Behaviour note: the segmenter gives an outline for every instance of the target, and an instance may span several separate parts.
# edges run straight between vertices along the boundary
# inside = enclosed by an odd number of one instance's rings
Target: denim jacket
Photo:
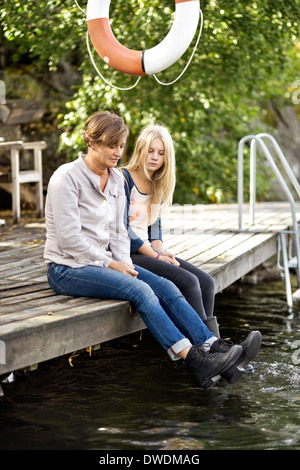
[[[84,156],[80,156],[77,160],[62,165],[54,172],[49,182],[45,208],[46,226],[46,241],[44,254],[45,264],[53,262],[76,268],[91,265],[102,267],[107,267],[113,260],[131,263],[130,252],[130,240],[124,224],[124,214],[126,201],[123,178],[119,171],[113,168],[109,170],[110,174],[104,192],[100,192],[100,177],[90,171],[84,162]]]

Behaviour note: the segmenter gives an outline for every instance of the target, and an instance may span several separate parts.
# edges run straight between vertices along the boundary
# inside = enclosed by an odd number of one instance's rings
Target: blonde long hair
[[[158,124],[150,124],[143,128],[136,141],[132,157],[129,162],[125,167],[128,171],[142,168],[148,180],[151,182],[148,196],[151,209],[150,223],[153,223],[157,218],[161,210],[172,204],[174,190],[176,181],[175,170],[175,153],[173,140],[168,130],[165,126]],[[161,168],[155,171],[152,177],[149,174],[146,167],[146,160],[152,143],[155,138],[161,139],[164,144],[164,162]]]

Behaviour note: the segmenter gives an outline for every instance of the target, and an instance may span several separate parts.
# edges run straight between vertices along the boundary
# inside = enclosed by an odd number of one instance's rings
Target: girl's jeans
[[[213,335],[208,329],[195,311],[188,303],[174,284],[168,280],[158,276],[138,266],[134,268],[139,272],[137,279],[107,267],[87,266],[79,268],[73,268],[51,262],[48,266],[48,281],[50,286],[57,294],[92,297],[106,299],[127,300],[131,302],[139,312],[146,326],[160,344],[168,353],[172,360],[180,359],[178,353],[190,345],[202,344]]]

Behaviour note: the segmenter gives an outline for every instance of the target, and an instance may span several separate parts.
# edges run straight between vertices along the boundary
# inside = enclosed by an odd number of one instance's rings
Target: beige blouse
[[[80,156],[77,160],[60,166],[54,173],[50,179],[47,193],[45,209],[46,225],[46,239],[44,257],[46,264],[53,262],[76,268],[88,265],[103,267],[108,266],[112,260],[131,263],[130,254],[130,240],[124,224],[124,213],[126,202],[123,177],[117,169],[110,169],[110,174],[104,192],[100,192],[100,177],[89,170],[84,161],[84,156]]]

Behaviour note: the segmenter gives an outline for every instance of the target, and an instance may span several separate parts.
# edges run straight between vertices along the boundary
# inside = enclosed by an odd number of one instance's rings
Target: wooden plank
[[[4,290],[0,292],[1,304],[2,305],[6,298],[7,299],[17,297],[22,294],[39,292],[45,290],[49,291],[50,290],[51,290],[47,281],[44,282],[31,284],[24,286],[18,287],[14,287],[8,290]]]
[[[77,306],[84,307],[88,312],[94,303],[101,303],[101,299],[88,298],[59,295],[56,294],[54,298],[50,299],[46,297],[38,300],[28,300],[25,305],[23,304],[16,303],[4,306],[0,310],[0,325],[3,325],[18,321],[43,315],[53,315],[58,311],[67,311]]]
[[[57,295],[48,285],[48,288],[42,290],[38,290],[33,292],[31,287],[30,292],[25,293],[19,288],[19,293],[12,296],[6,297],[5,299],[1,298],[0,317],[3,309],[7,314],[6,306],[16,304],[22,308],[22,303],[26,303],[34,301],[40,300],[45,298],[49,301],[55,301],[55,298],[49,298]]]
[[[71,309],[66,312],[57,312],[52,316],[37,317],[0,327],[0,338],[4,338],[6,349],[6,364],[0,365],[0,374],[24,368],[30,365],[57,357],[122,336],[144,329],[145,325],[138,313],[131,314],[128,302],[115,301],[108,304],[96,304],[87,312],[85,306]]]
[[[218,244],[221,239],[225,240],[227,237],[228,241],[237,232],[237,217],[236,213],[232,219],[231,212],[228,215],[224,214],[225,209],[228,213],[228,205],[222,211],[214,212],[213,219],[203,224],[205,228],[202,233],[197,228],[196,221],[194,221],[194,227],[190,232],[186,231],[182,234],[172,237],[170,236],[166,238],[166,247],[176,255],[180,254],[181,257],[188,260],[190,256],[185,250],[187,246],[190,252],[195,253],[200,247],[203,251],[209,249],[213,246]],[[267,208],[260,211],[257,223],[252,228],[253,230],[258,228],[271,231],[274,224],[274,213],[267,212]],[[280,222],[283,225],[278,228],[281,229],[287,226],[286,218],[290,219],[290,213],[286,211],[286,206],[284,207],[278,206],[276,213],[276,221],[281,218]],[[235,221],[236,223],[231,223],[231,221]],[[226,216],[224,221],[224,215]]]
[[[10,282],[22,280],[27,280],[29,277],[33,279],[34,278],[42,276],[46,276],[46,266],[40,262],[33,265],[31,265],[24,260],[23,259],[20,263],[19,267],[11,271],[7,277],[5,278]]]
[[[11,253],[4,256],[4,252],[0,253],[0,261],[1,263],[0,268],[0,272],[7,272],[7,268],[12,269],[17,266],[23,261],[32,263],[39,263],[43,258],[43,254],[44,246],[39,246],[37,247],[32,247],[25,249],[13,249]]]
[[[0,151],[2,150],[4,151],[14,149],[19,149],[19,150],[23,148],[23,142],[21,141],[12,141],[10,142],[0,142]]]
[[[246,242],[257,235],[257,231],[260,227],[256,224],[253,228],[253,231],[245,231],[241,232],[233,231],[229,232],[223,231],[216,233],[211,237],[205,239],[205,236],[199,236],[197,240],[198,244],[191,243],[189,249],[184,249],[182,245],[180,244],[175,251],[175,255],[180,252],[180,256],[192,263],[200,259],[200,254],[203,253],[202,262],[218,257],[225,253],[234,246]],[[287,225],[275,225],[274,223],[271,225],[265,225],[265,233],[274,233],[274,231],[282,230]]]
[[[200,258],[194,258],[192,261],[196,266],[212,275],[215,281],[215,289],[216,293],[220,292],[266,261],[277,253],[277,235],[273,234],[257,234],[256,236],[235,247],[223,254],[212,260],[208,260],[204,261]]]

